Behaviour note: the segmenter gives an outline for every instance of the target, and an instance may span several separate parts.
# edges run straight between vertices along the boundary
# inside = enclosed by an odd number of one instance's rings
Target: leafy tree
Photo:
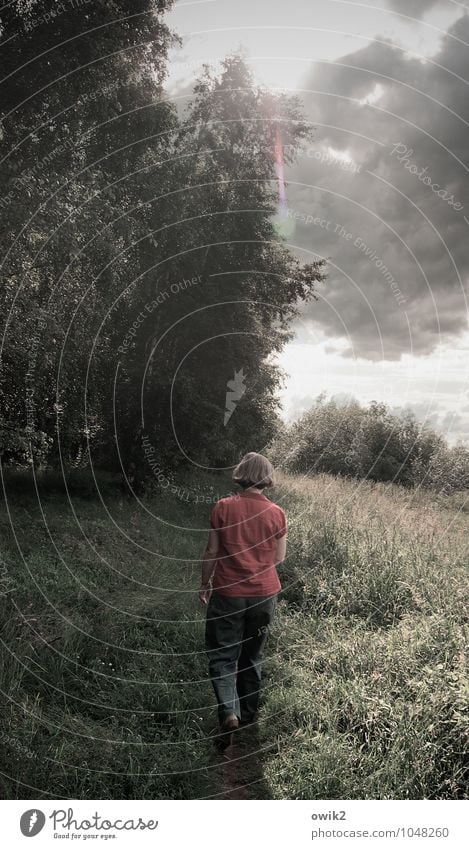
[[[217,466],[234,462],[241,451],[254,441],[259,449],[272,438],[278,425],[277,392],[282,377],[272,358],[291,336],[291,322],[297,313],[299,301],[313,297],[315,283],[323,278],[323,262],[301,265],[280,240],[274,226],[278,195],[274,148],[280,126],[283,144],[297,146],[310,133],[295,99],[273,95],[256,87],[241,56],[228,56],[219,75],[206,67],[194,91],[194,97],[179,133],[175,153],[179,159],[184,190],[179,196],[182,206],[173,236],[178,256],[170,265],[172,280],[197,278],[200,282],[167,301],[158,313],[161,337],[168,327],[175,326],[158,350],[158,359],[144,402],[149,412],[147,423],[162,451],[174,460],[181,453],[199,463]],[[245,378],[245,391],[229,421],[225,423],[225,403],[229,384],[241,370]],[[161,418],[162,408],[167,418],[166,424]]]
[[[442,442],[432,454],[426,467],[421,461],[416,465],[415,472],[416,480],[423,485],[447,494],[455,491],[469,489],[469,450],[467,446],[460,442],[450,448]]]
[[[270,447],[270,453],[275,463],[286,471],[305,474],[321,472],[395,483],[407,486],[423,485],[449,492],[469,487],[469,450],[462,443],[450,449],[440,435],[418,422],[410,411],[397,415],[391,413],[384,403],[373,402],[366,409],[353,400],[345,406],[323,395],[317,398],[314,406],[297,421],[283,428]]]
[[[5,71],[0,176],[7,213],[2,225],[5,331],[0,374],[3,460],[23,463],[28,442],[37,460],[74,466],[90,462],[101,467],[126,470],[136,480],[151,474],[141,440],[148,435],[160,460],[172,466],[189,459],[212,466],[232,462],[254,437],[259,448],[272,438],[278,423],[276,392],[282,377],[272,358],[290,336],[299,301],[314,296],[314,283],[322,278],[322,263],[301,266],[281,242],[274,227],[277,192],[274,145],[281,139],[291,149],[310,132],[295,100],[256,89],[241,57],[228,57],[219,75],[206,68],[195,90],[193,103],[182,122],[162,95],[168,48],[173,39],[161,17],[172,3],[157,0],[99,2],[53,14],[55,4],[36,0],[6,5],[2,11]],[[225,421],[226,386],[243,369],[247,386],[232,417]],[[20,42],[23,54],[20,63],[14,48]]]
[[[14,451],[13,433],[26,434],[33,446],[41,433],[53,446],[52,461],[59,451],[69,464],[86,454],[86,437],[102,433],[108,385],[112,380],[116,323],[99,334],[102,316],[117,298],[122,321],[129,300],[120,294],[131,273],[131,260],[122,252],[145,228],[144,220],[129,213],[139,193],[131,176],[155,149],[155,142],[174,122],[174,111],[161,100],[167,53],[172,38],[161,16],[173,4],[168,0],[99,0],[81,5],[27,0],[4,5],[1,11],[2,40],[2,88],[0,189],[2,200],[2,311],[5,321],[0,380],[0,394],[4,419],[4,437],[12,449],[3,456],[22,462],[25,453]],[[85,381],[90,361],[92,374],[87,386],[91,421],[86,421],[84,411]],[[132,272],[141,266],[134,256]]]

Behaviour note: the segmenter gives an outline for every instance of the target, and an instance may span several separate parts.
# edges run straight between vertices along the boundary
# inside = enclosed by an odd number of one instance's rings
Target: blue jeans
[[[249,721],[254,718],[258,708],[261,680],[261,663],[263,650],[276,605],[277,596],[235,597],[225,596],[213,591],[207,609],[205,636],[206,649],[209,660],[209,672],[217,700],[219,721],[222,722],[228,714],[234,713],[241,721]]]

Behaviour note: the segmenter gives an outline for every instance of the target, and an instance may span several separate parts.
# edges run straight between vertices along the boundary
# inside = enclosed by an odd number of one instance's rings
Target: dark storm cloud
[[[467,86],[469,51],[461,42],[469,39],[469,18],[465,16],[444,36],[439,54],[424,63],[389,44],[375,42],[333,63],[317,63],[303,86],[308,117],[317,128],[315,141],[290,172],[288,226],[296,229],[289,241],[297,245],[304,260],[309,250],[330,258],[329,280],[321,289],[321,302],[309,305],[305,311],[331,337],[349,337],[349,356],[396,359],[403,353],[423,354],[432,352],[438,343],[455,337],[467,328],[469,209],[467,183],[469,103]],[[347,151],[352,162],[341,161],[333,151]],[[358,101],[376,97],[375,106]]]
[[[439,4],[442,0],[388,0],[388,4],[390,8],[398,12],[414,17],[421,17],[432,8]]]

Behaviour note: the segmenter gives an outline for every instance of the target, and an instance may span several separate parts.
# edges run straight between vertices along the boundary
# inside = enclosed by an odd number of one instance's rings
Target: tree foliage
[[[218,73],[204,67],[186,114],[179,116],[163,92],[169,46],[176,40],[163,21],[170,0],[117,0],[70,5],[30,0],[6,5],[1,13],[4,71],[0,142],[3,337],[0,376],[0,432],[3,461],[14,464],[34,459],[42,464],[87,465],[123,470],[139,480],[151,473],[145,443],[160,463],[173,467],[180,461],[215,466],[232,463],[248,443],[261,449],[278,427],[277,392],[282,377],[272,359],[290,337],[290,327],[300,302],[314,296],[315,283],[323,278],[322,262],[300,265],[283,243],[274,226],[278,191],[274,146],[279,137],[293,149],[310,133],[296,100],[256,88],[243,59],[230,55]],[[240,373],[245,381],[233,414],[226,421],[227,385]]]
[[[344,405],[321,394],[312,408],[297,421],[284,427],[270,448],[273,460],[285,471],[307,474],[321,472],[377,481],[392,482],[407,486],[421,485],[447,492],[469,488],[469,449],[461,444],[450,447],[441,436],[427,426],[418,422],[410,411],[395,416],[383,403],[372,402],[369,407],[362,407],[355,399]]]

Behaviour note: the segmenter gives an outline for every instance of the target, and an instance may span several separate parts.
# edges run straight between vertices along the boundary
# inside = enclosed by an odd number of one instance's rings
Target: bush
[[[269,451],[274,463],[287,472],[306,474],[322,472],[361,479],[396,483],[406,486],[422,485],[447,492],[469,488],[469,450],[462,443],[450,449],[439,434],[418,423],[410,411],[399,416],[391,413],[385,405],[374,402],[367,408],[363,408],[355,401],[340,406],[333,398],[327,402],[324,395],[318,398],[314,407],[298,421],[282,429]]]

